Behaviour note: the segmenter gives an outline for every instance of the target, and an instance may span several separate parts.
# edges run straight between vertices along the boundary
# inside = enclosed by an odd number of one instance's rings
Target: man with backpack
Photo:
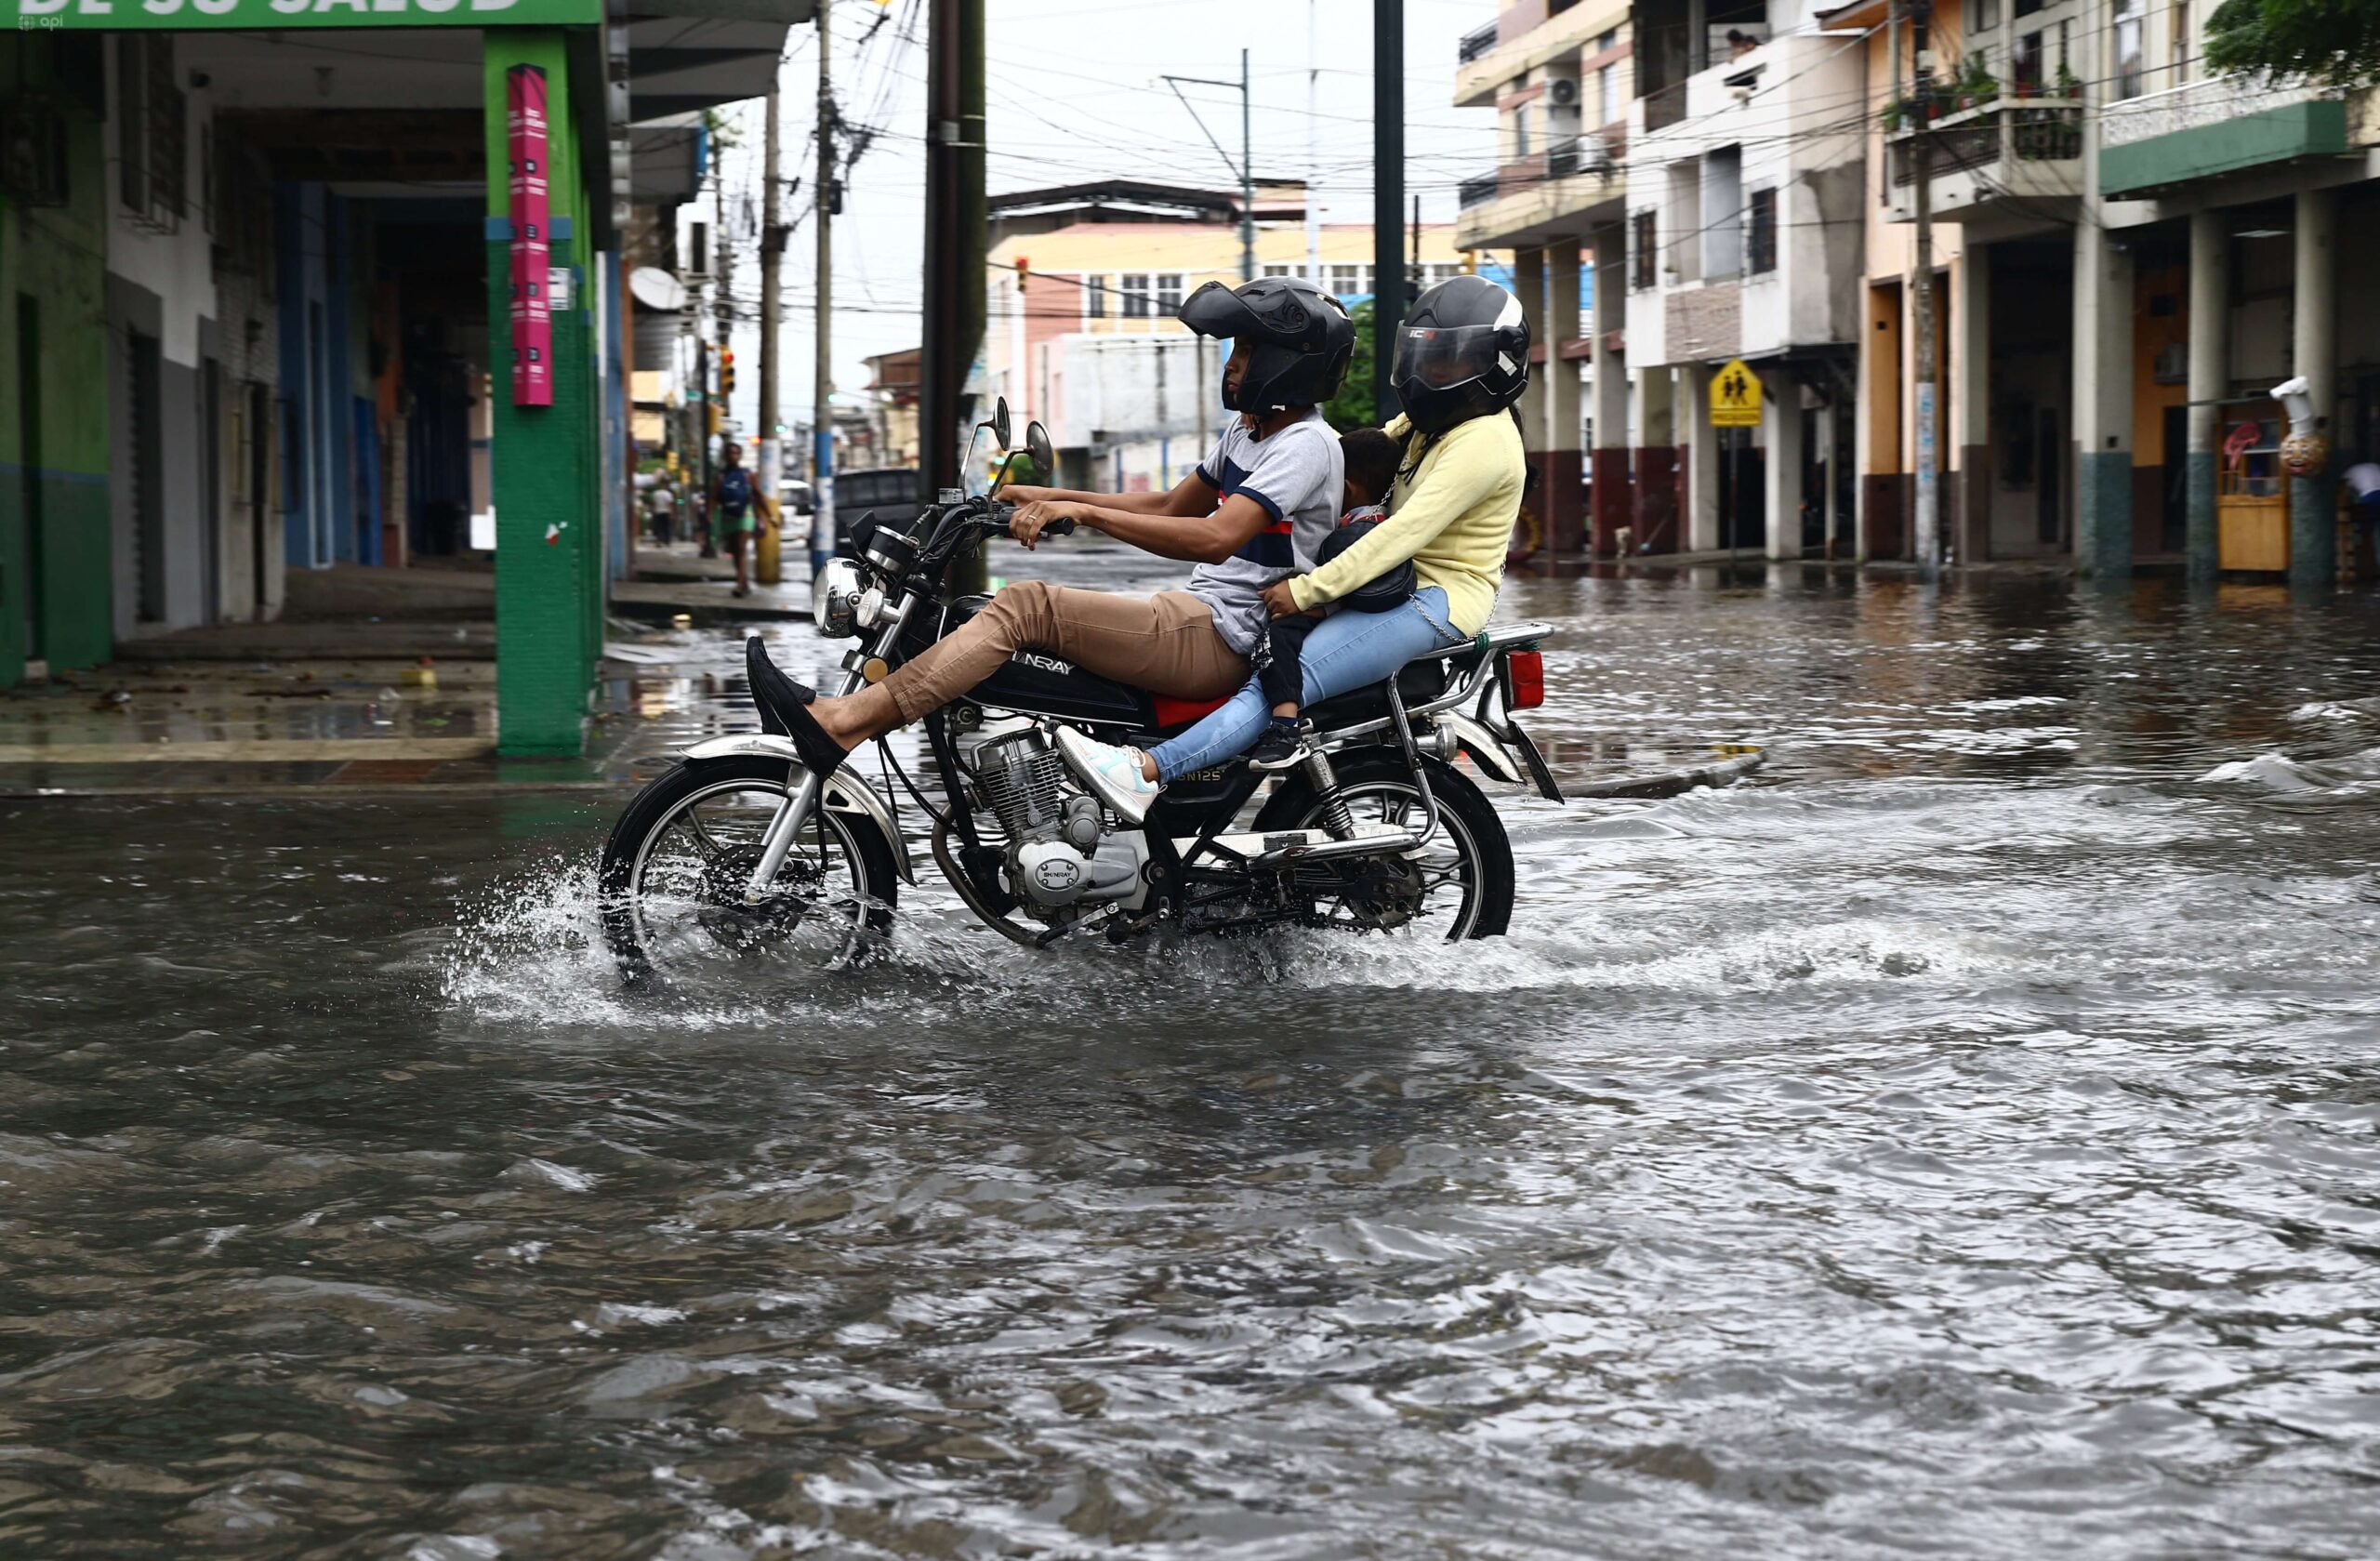
[[[753,536],[755,523],[752,514],[753,486],[750,471],[741,465],[741,446],[730,442],[722,446],[722,464],[714,480],[713,512],[717,518],[714,530],[722,533],[735,564],[736,583],[732,593],[738,598],[749,596],[749,558],[747,546]]]

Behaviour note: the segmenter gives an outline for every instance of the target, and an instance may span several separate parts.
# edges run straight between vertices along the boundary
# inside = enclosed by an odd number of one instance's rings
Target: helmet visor
[[[1399,331],[1392,378],[1400,383],[1417,383],[1434,389],[1446,389],[1475,378],[1496,366],[1504,347],[1504,328],[1492,324],[1448,327],[1408,326]]]
[[[1260,337],[1266,334],[1257,315],[1236,293],[1221,282],[1210,281],[1193,292],[1178,311],[1177,318],[1195,334],[1220,338]]]

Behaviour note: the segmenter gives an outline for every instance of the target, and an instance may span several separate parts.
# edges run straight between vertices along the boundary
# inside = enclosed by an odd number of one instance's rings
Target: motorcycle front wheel
[[[709,961],[759,961],[807,969],[844,968],[881,944],[890,931],[899,880],[892,847],[866,816],[820,807],[804,823],[769,893],[757,906],[745,902],[745,887],[760,859],[762,838],[799,773],[783,761],[751,757],[681,763],[653,781],[632,800],[606,839],[599,869],[602,926],[609,947],[630,983],[683,977]]]
[[[1329,869],[1338,881],[1311,896],[1311,918],[1316,924],[1368,930],[1404,930],[1453,941],[1502,935],[1507,932],[1515,894],[1515,871],[1508,837],[1492,804],[1467,778],[1443,764],[1428,760],[1430,788],[1438,804],[1438,830],[1415,859],[1385,858]],[[1421,792],[1402,758],[1391,750],[1374,749],[1349,754],[1335,763],[1340,793],[1357,825],[1383,823],[1418,829],[1424,813]],[[1261,832],[1325,827],[1327,806],[1301,772],[1293,772],[1258,814],[1253,827]]]

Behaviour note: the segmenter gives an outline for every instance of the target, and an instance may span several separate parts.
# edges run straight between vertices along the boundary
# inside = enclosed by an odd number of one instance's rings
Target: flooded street
[[[591,865],[616,796],[0,803],[0,1554],[84,1557],[1146,1556],[1156,1557],[2371,1556],[2380,1499],[2380,602],[2151,582],[2109,598],[2058,579],[1977,579],[1951,588],[1751,570],[1509,584],[1499,616],[1557,621],[1539,731],[1564,776],[1741,740],[1771,748],[1755,784],[1658,801],[1556,805],[1500,793],[1521,869],[1511,937],[1460,948],[1307,934],[1264,946],[1018,948],[980,930],[923,861],[889,961],[809,990],[744,972],[703,995],[631,999],[592,942]],[[836,647],[788,632],[788,664],[819,666]]]

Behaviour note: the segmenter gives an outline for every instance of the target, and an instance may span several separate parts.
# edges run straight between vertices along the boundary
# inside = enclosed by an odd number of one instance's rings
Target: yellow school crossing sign
[[[1710,402],[1710,423],[1713,428],[1757,427],[1762,419],[1762,386],[1759,377],[1739,360],[1732,360],[1712,378]]]

